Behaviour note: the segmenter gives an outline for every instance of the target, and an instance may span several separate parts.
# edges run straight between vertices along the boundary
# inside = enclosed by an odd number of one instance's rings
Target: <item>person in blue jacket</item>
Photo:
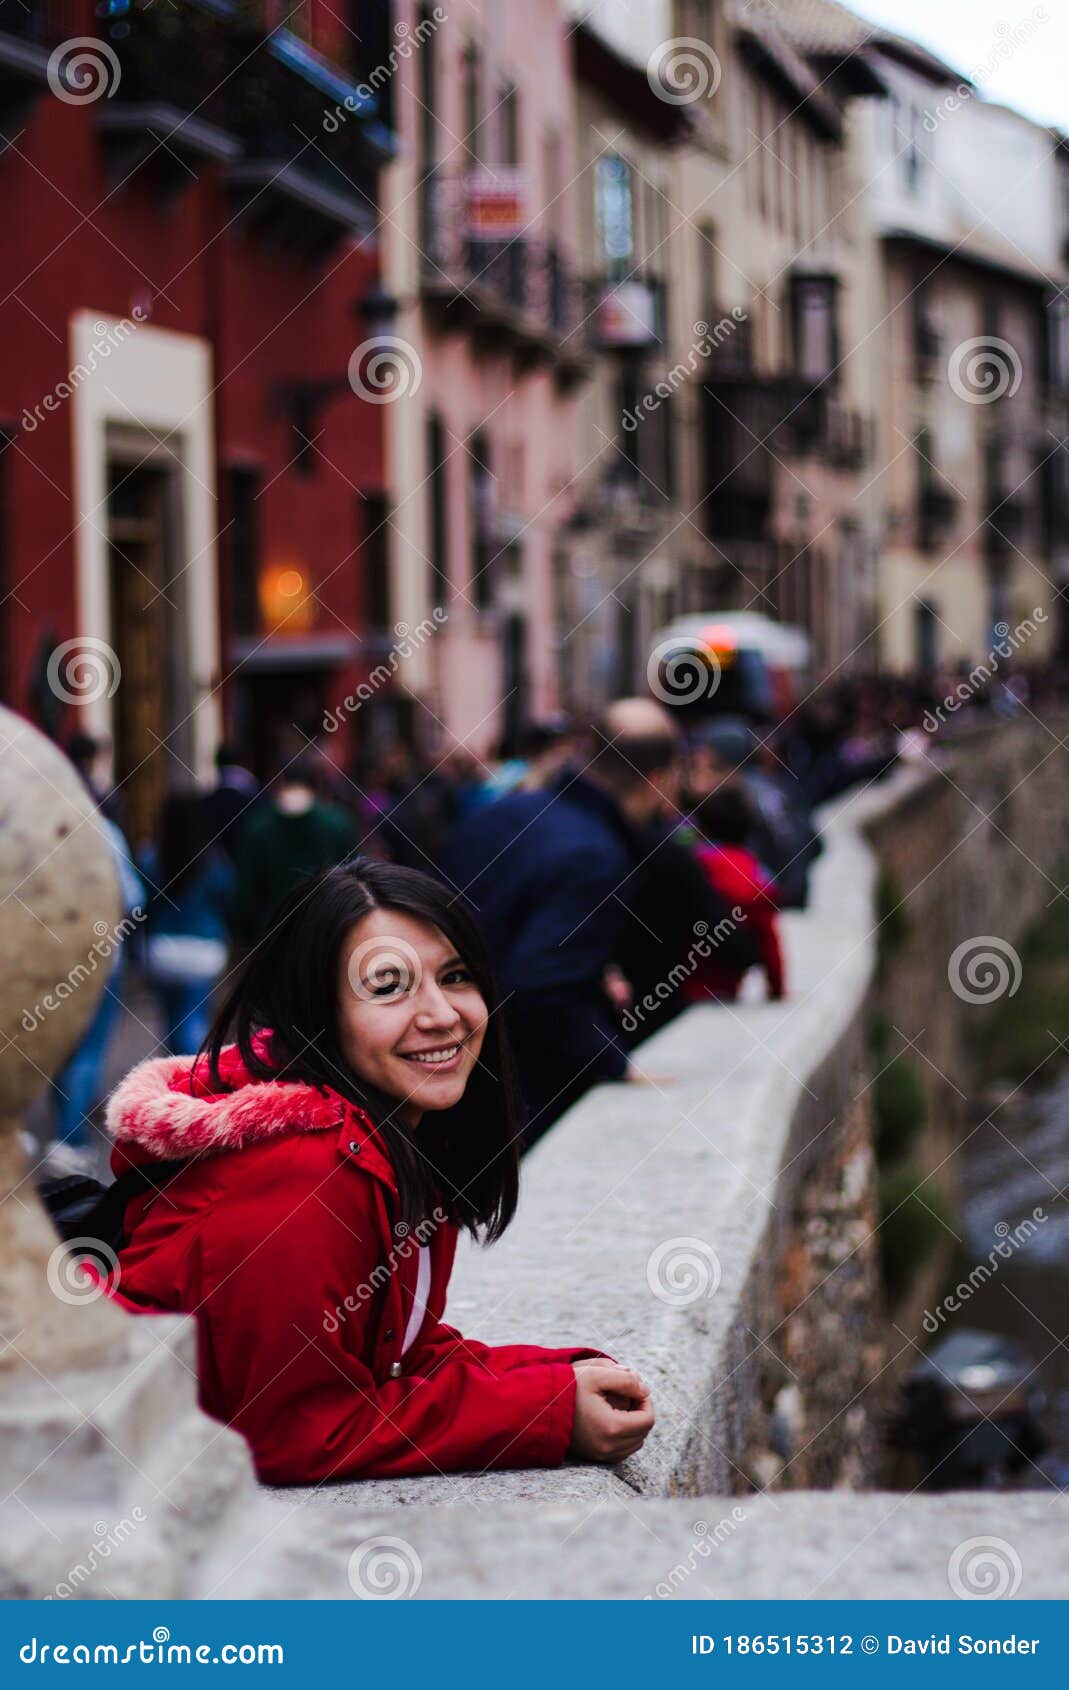
[[[98,808],[88,825],[95,825],[104,833],[113,856],[120,902],[120,921],[98,939],[85,966],[94,974],[102,961],[106,966],[107,978],[91,1019],[73,1051],[53,1077],[50,1087],[56,1136],[44,1149],[43,1159],[51,1176],[89,1175],[96,1171],[98,1160],[91,1129],[94,1112],[105,1094],[108,1055],[125,1007],[125,950],[128,934],[136,931],[146,893],[136,869],[125,837],[118,825]],[[30,1141],[26,1147],[36,1158],[36,1146]]]
[[[236,891],[236,874],[230,859],[211,836],[211,816],[200,791],[172,792],[163,805],[158,849],[150,847],[142,855],[141,869],[150,888],[144,950],[145,977],[159,1004],[163,1023],[163,1045],[170,1055],[194,1054],[202,1045],[211,1025],[213,992],[227,965]]]
[[[512,1045],[528,1119],[524,1140],[529,1146],[578,1097],[598,1081],[636,1078],[606,983],[606,969],[617,962],[631,918],[624,901],[648,850],[643,834],[673,799],[679,738],[667,711],[650,700],[626,699],[611,705],[593,731],[592,756],[580,772],[567,773],[553,790],[516,792],[475,812],[451,832],[440,862],[444,876],[476,908],[501,978]]]

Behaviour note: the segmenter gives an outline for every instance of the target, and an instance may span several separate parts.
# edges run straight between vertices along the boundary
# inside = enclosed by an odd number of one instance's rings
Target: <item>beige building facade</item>
[[[850,168],[847,127],[859,95],[882,96],[880,79],[863,63],[845,62],[830,85],[789,42],[769,13],[716,0],[686,0],[627,19],[618,8],[579,8],[577,71],[580,237],[598,355],[593,379],[579,401],[580,438],[602,450],[592,463],[585,454],[561,620],[566,692],[576,694],[575,674],[599,695],[640,685],[656,631],[680,613],[746,608],[799,623],[812,634],[819,667],[866,663],[875,611],[875,505],[865,481],[872,460],[878,355],[865,339],[869,255]],[[634,302],[634,343],[611,346],[597,332],[597,299],[608,281]]]
[[[552,614],[555,553],[570,506],[575,386],[584,374],[581,346],[582,302],[575,261],[573,84],[566,23],[555,0],[499,8],[486,0],[461,0],[450,8],[406,5],[399,8],[409,49],[397,68],[396,107],[402,149],[385,174],[382,231],[384,287],[395,307],[392,329],[405,375],[403,392],[386,408],[387,475],[394,493],[387,514],[391,621],[410,630],[422,626],[435,607],[444,612],[436,632],[405,658],[397,731],[431,748],[458,740],[483,753],[524,721],[555,709],[558,693]]]
[[[1015,661],[1041,663],[1064,647],[1062,587],[1069,577],[1066,553],[1067,309],[1065,154],[1057,136],[1013,111],[985,102],[967,80],[915,43],[864,23],[832,0],[784,0],[782,12],[796,39],[825,64],[844,51],[863,58],[886,87],[885,99],[859,103],[850,132],[849,170],[861,187],[868,323],[862,330],[878,353],[875,478],[878,584],[873,648],[880,666],[906,673],[975,664],[1021,626]],[[1041,26],[1040,9],[1014,24],[1013,45],[1022,47]]]
[[[1045,610],[1025,657],[1040,660],[1064,645],[1059,588],[1069,582],[1066,455],[1065,152],[1046,130],[980,100],[938,59],[828,0],[661,0],[638,9],[622,0],[537,0],[522,10],[465,0],[453,9],[408,5],[409,54],[395,71],[400,154],[386,173],[382,230],[384,288],[412,381],[386,414],[390,621],[411,630],[444,613],[405,662],[397,726],[429,744],[462,740],[482,752],[526,722],[564,708],[583,715],[614,695],[642,689],[657,632],[681,613],[754,610],[805,629],[817,677],[935,668],[984,655],[999,626]]]
[[[678,31],[712,40],[720,68],[719,88],[696,112],[691,137],[677,160],[677,199],[687,221],[677,237],[691,245],[679,307],[680,334],[695,318],[720,323],[741,312],[745,320],[713,350],[692,399],[683,468],[694,509],[715,547],[714,603],[767,614],[800,625],[811,635],[818,672],[847,672],[870,665],[875,604],[876,508],[872,490],[879,353],[868,334],[871,278],[858,178],[849,141],[858,108],[882,100],[882,83],[860,56],[845,52],[830,73],[785,32],[791,8],[695,4],[676,6]]]
[[[1059,643],[1058,577],[1065,579],[1063,527],[1066,366],[1064,256],[1050,241],[1061,220],[1056,191],[1058,156],[1049,133],[1013,112],[969,98],[948,110],[954,82],[904,61],[888,59],[885,71],[892,89],[884,124],[871,126],[867,137],[877,191],[872,196],[873,235],[879,250],[887,376],[881,414],[884,528],[880,590],[881,654],[888,667],[905,670],[976,662],[1010,629],[1042,611],[1042,622],[1019,648],[1023,663],[1046,660]]]
[[[656,96],[647,79],[642,42],[617,50],[611,30],[578,19],[572,37],[576,84],[577,144],[576,204],[590,378],[577,395],[577,429],[580,445],[574,469],[574,507],[559,561],[555,614],[562,697],[571,710],[582,715],[610,698],[642,687],[641,677],[654,632],[678,606],[696,559],[709,549],[701,530],[690,523],[679,496],[676,415],[688,377],[685,370],[674,375],[674,301],[680,286],[673,235],[673,151],[683,124],[678,112]]]

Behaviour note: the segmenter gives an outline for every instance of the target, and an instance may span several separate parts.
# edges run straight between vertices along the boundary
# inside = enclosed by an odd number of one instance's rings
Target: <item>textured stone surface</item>
[[[116,877],[109,843],[96,823],[94,806],[70,763],[53,743],[21,717],[0,707],[0,901],[3,907],[5,968],[0,983],[0,1032],[3,1036],[3,1055],[0,1059],[0,1106],[7,1117],[22,1110],[73,1046],[94,1010],[107,970],[89,969],[54,1009],[44,1003],[79,965],[89,964],[94,940],[101,937],[97,922],[112,930],[119,917]]]
[[[959,1146],[979,1122],[966,1077],[974,1067],[968,1045],[989,1009],[956,996],[947,973],[958,944],[979,939],[974,955],[1018,944],[1029,925],[1055,903],[1065,879],[1066,840],[1069,835],[1069,730],[1069,719],[1062,715],[1041,723],[1034,718],[932,736],[932,748],[941,765],[927,781],[877,817],[869,835],[884,877],[884,907],[896,909],[886,928],[876,1007],[890,1031],[887,1056],[902,1053],[927,1099],[927,1122],[908,1154],[954,1204],[958,1196]],[[940,1295],[953,1258],[955,1239],[948,1233],[925,1266],[919,1268],[892,1314],[894,1326],[923,1344],[922,1314]],[[911,1365],[916,1353],[904,1339],[896,1374]],[[1010,1112],[1002,1105],[996,1128],[1013,1136]],[[1030,1083],[1043,1085],[1049,1076],[1040,1070]]]
[[[396,1586],[421,1599],[449,1598],[656,1599],[950,1599],[964,1588],[1034,1599],[1069,1599],[1064,1546],[1069,1525],[1069,1498],[1031,1493],[920,1495],[797,1492],[772,1496],[633,1499],[626,1508],[606,1502],[377,1511],[309,1510],[266,1498],[259,1520],[246,1522],[264,1541],[248,1541],[231,1572],[218,1554],[197,1571],[196,1593],[224,1597],[308,1596],[345,1599],[355,1594],[350,1579],[366,1592],[379,1594]],[[972,1629],[963,1603],[962,1630]]]
[[[0,1596],[180,1594],[203,1537],[256,1492],[248,1453],[242,1437],[205,1417],[196,1405],[193,1321],[131,1319],[80,1280],[39,1203],[16,1135],[19,1115],[77,1041],[94,1010],[109,970],[119,906],[113,854],[82,784],[56,747],[22,719],[0,709],[0,904],[4,937],[4,968],[0,976],[0,1538]]]
[[[100,1303],[72,1305],[50,1290],[46,1271],[57,1240],[36,1198],[15,1133],[21,1113],[74,1045],[90,1019],[106,977],[106,966],[89,966],[103,937],[113,930],[119,915],[116,875],[110,846],[94,820],[94,808],[72,766],[53,743],[23,719],[0,707],[0,918],[3,924],[3,968],[0,972],[0,1372],[89,1362],[123,1341],[119,1314]]]
[[[0,1599],[59,1597],[163,1597],[187,1595],[191,1570],[209,1538],[237,1539],[241,1509],[260,1505],[247,1448],[239,1434],[207,1418],[196,1405],[194,1323],[169,1316],[120,1321],[123,1350],[97,1367],[0,1375]]]

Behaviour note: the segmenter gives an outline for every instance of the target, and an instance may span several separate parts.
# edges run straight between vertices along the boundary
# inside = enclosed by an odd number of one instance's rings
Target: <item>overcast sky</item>
[[[981,85],[986,96],[1019,109],[1037,121],[1069,130],[1069,6],[1062,0],[940,0],[846,0],[857,14],[914,38]],[[1028,33],[1028,39],[1019,46],[1012,41],[1013,32]]]

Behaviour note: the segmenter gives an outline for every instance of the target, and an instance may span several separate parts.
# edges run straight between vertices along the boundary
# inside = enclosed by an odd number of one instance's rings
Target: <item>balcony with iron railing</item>
[[[59,0],[54,4],[45,4],[43,0],[0,0],[0,133],[10,134],[22,126],[38,98],[48,91],[48,69],[52,50],[79,33],[79,8],[69,0]]]
[[[1024,543],[1029,528],[1033,505],[1037,491],[1027,470],[1022,478],[1014,472],[1022,461],[1015,446],[1013,425],[994,420],[989,412],[982,447],[982,469],[980,490],[979,529],[983,554],[989,561],[1004,560]]]
[[[273,239],[281,235],[298,244],[306,230],[310,245],[329,245],[334,238],[351,233],[368,234],[377,226],[377,172],[395,151],[395,138],[383,121],[378,96],[315,53],[291,32],[276,28],[267,37],[254,30],[235,40],[242,59],[229,83],[228,104],[245,153],[241,161],[230,167],[227,175],[247,223],[266,223]]]
[[[1057,552],[1064,553],[1069,546],[1069,444],[1064,439],[1051,451],[1046,446],[1042,449],[1037,479],[1039,488],[1039,544],[1044,555],[1050,559]]]
[[[705,317],[712,326],[706,338],[710,344],[705,366],[706,380],[727,386],[759,379],[756,366],[752,318],[744,314],[738,321],[731,310],[712,302],[706,307]],[[730,332],[722,329],[722,325],[730,325]]]
[[[85,9],[73,0],[0,0],[0,36],[50,48],[71,37],[73,31],[78,28]]]
[[[1021,548],[1026,539],[1031,513],[1031,502],[1023,491],[1004,488],[1001,484],[986,486],[982,495],[981,539],[984,556],[990,560],[1007,558]]]
[[[586,372],[587,350],[583,289],[559,242],[528,231],[517,203],[501,233],[489,233],[475,201],[474,173],[453,168],[430,171],[421,184],[420,211],[421,297],[443,326],[465,328],[483,347],[508,349],[519,366],[549,363],[564,384]]]
[[[242,16],[237,0],[171,0],[166,8],[154,6],[151,0],[129,0],[125,6],[90,7],[78,0],[0,0],[0,77],[9,80],[20,74],[46,91],[49,69],[56,88],[69,92],[71,105],[108,106],[142,100],[173,102],[186,114],[211,102],[213,94],[225,81],[229,66],[227,50],[228,31]],[[88,20],[100,45],[84,32]]]
[[[918,314],[913,323],[913,376],[916,384],[927,385],[938,380],[942,372],[943,337],[938,324],[926,315]]]
[[[823,448],[827,438],[829,398],[825,390],[791,371],[779,372],[759,371],[747,362],[750,350],[744,345],[722,346],[707,360],[703,383],[708,401],[706,416],[708,429],[726,436],[730,444],[724,449],[740,461],[729,469],[732,480],[752,481],[758,470],[771,481],[772,457],[804,456]]]
[[[774,491],[777,432],[781,425],[781,415],[772,384],[753,375],[750,380],[705,383],[704,408],[705,470],[706,490],[702,503],[702,523],[707,536],[720,547],[744,543],[761,549],[769,540]]]
[[[846,470],[860,470],[871,460],[873,447],[873,423],[870,417],[832,397],[829,401],[826,421],[825,446],[828,460],[834,467]]]
[[[957,518],[961,501],[951,488],[934,476],[924,476],[918,484],[915,515],[915,532],[916,544],[921,551],[931,552],[943,545],[952,531]]]
[[[131,7],[124,33],[115,35],[102,23],[98,31],[117,61],[116,85],[111,95],[93,106],[94,119],[107,151],[109,175],[115,185],[125,182],[143,167],[149,166],[154,188],[169,198],[194,182],[199,164],[212,160],[230,162],[243,154],[228,101],[235,61],[235,39],[215,9],[189,1],[164,8]]]
[[[132,0],[123,17],[97,21],[102,70],[111,84],[107,97],[87,103],[108,155],[110,173],[116,186],[145,169],[162,195],[181,192],[196,180],[199,164],[214,161],[224,168],[239,219],[278,245],[318,251],[350,233],[367,233],[375,226],[378,170],[393,148],[393,136],[382,122],[376,97],[286,28],[267,29],[265,9],[235,0]],[[24,80],[32,70],[47,87],[48,48],[74,8],[0,0],[0,89],[6,63],[21,63]],[[52,76],[65,74],[60,60]]]
[[[832,468],[844,471],[855,471],[864,467],[871,454],[872,423],[862,412],[839,399],[827,383],[812,385],[801,383],[785,394],[792,404],[782,432],[781,448],[787,455],[812,456],[818,455]]]
[[[706,314],[712,320],[731,326],[731,332],[707,337],[713,342],[704,363],[703,382],[713,400],[726,412],[737,417],[752,447],[758,440],[784,457],[820,454],[835,468],[855,469],[863,466],[870,450],[870,424],[863,414],[845,404],[837,395],[838,369],[832,360],[822,374],[809,373],[792,365],[775,369],[762,368],[756,364],[751,318],[736,320],[733,314],[713,305]]]

